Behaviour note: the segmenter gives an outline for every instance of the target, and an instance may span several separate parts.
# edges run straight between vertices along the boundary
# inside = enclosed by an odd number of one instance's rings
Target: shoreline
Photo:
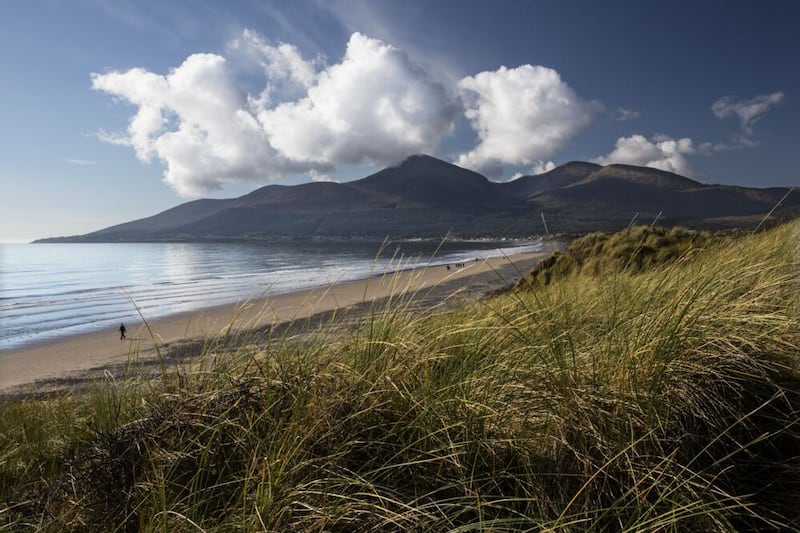
[[[227,332],[241,334],[277,325],[289,324],[391,297],[411,295],[413,301],[420,300],[423,310],[431,309],[449,300],[482,295],[512,283],[552,252],[545,251],[488,258],[480,261],[463,263],[462,267],[449,269],[443,265],[410,268],[350,281],[274,295],[233,304],[226,304],[170,315],[149,321],[126,324],[128,338],[121,342],[117,329],[80,333],[57,339],[51,339],[0,352],[0,396],[61,390],[100,377],[110,368],[124,367],[134,359],[139,362],[157,362],[156,345],[159,351],[167,352],[181,345],[202,343]]]

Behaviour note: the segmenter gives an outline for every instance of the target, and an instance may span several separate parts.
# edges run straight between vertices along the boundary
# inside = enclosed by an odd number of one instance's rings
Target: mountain
[[[562,218],[591,225],[592,221],[599,226],[610,223],[612,227],[637,216],[640,221],[649,222],[659,217],[666,224],[681,224],[706,227],[727,227],[754,224],[780,202],[789,190],[784,188],[761,189],[705,184],[673,173],[651,168],[615,164],[601,168],[579,180],[562,187],[543,191],[528,198],[528,203],[543,210],[554,210]],[[782,204],[783,210],[800,204],[800,192],[794,191]]]
[[[416,155],[407,159],[398,166],[390,167],[370,176],[347,184],[355,188],[389,196],[397,200],[396,207],[420,207],[450,209],[486,209],[501,208],[508,200],[500,188],[479,174],[425,155]]]
[[[540,175],[524,176],[507,183],[494,183],[479,174],[426,155],[415,155],[396,165],[349,183],[315,182],[292,186],[268,185],[238,198],[219,200],[202,199],[188,202],[150,217],[112,226],[85,235],[47,239],[37,242],[83,242],[323,238],[441,237],[449,232],[460,237],[541,235],[546,221],[549,232],[580,232],[623,227],[635,219],[646,224],[658,219],[659,224],[717,228],[742,226],[753,227],[786,196],[772,217],[787,217],[800,215],[800,192],[781,188],[762,189],[704,184],[680,175],[651,168],[617,164],[605,166],[583,162],[569,162]]]

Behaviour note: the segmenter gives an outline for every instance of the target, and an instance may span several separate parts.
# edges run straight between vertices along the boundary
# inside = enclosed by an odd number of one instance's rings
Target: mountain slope
[[[194,201],[188,202],[149,217],[108,227],[91,234],[99,236],[108,235],[138,235],[142,233],[155,233],[205,219],[230,207],[236,200],[199,199]]]
[[[646,186],[658,189],[673,189],[680,190],[703,186],[699,182],[674,173],[653,168],[621,164],[614,164],[598,168],[582,180],[570,185],[577,186],[605,180],[610,180]]]
[[[330,182],[314,182],[291,186],[270,185],[243,196],[231,202],[230,207],[237,208],[254,208],[303,211],[315,212],[319,211],[385,207],[392,202],[392,198],[386,195],[352,187],[350,183],[341,184]]]
[[[645,223],[658,219],[662,224],[682,224],[699,227],[753,226],[788,193],[784,188],[759,189],[706,184],[672,173],[645,167],[571,162],[540,175],[522,177],[509,183],[495,183],[474,172],[428,156],[418,155],[364,178],[346,183],[308,183],[294,186],[268,185],[238,198],[223,200],[195,200],[146,218],[114,226],[81,236],[44,240],[48,242],[197,240],[214,239],[275,239],[319,237],[333,238],[440,237],[449,232],[461,237],[530,235],[544,232],[543,216],[550,232],[578,232],[625,227],[634,217]],[[800,214],[800,191],[789,194],[775,214],[788,217]]]
[[[615,219],[619,216],[626,218],[638,214],[641,220],[652,220],[659,217],[695,225],[704,221],[708,225],[711,219],[730,217],[746,217],[765,214],[775,206],[788,191],[782,188],[764,189],[703,184],[694,180],[672,173],[646,167],[638,167],[627,165],[609,165],[594,172],[585,178],[563,187],[540,192],[528,199],[529,203],[542,209],[560,209],[566,212],[595,212],[599,218]],[[796,191],[787,199],[786,206],[800,204],[800,195]]]
[[[523,176],[515,180],[502,184],[503,189],[513,196],[521,198],[527,198],[544,191],[562,188],[578,182],[604,167],[593,163],[581,162],[570,162],[544,173],[531,176]]]

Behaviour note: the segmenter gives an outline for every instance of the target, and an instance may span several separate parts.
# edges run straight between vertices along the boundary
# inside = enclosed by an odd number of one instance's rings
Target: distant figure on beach
[[[119,328],[120,336],[120,340],[122,340],[126,339],[126,329],[125,325],[121,323]]]

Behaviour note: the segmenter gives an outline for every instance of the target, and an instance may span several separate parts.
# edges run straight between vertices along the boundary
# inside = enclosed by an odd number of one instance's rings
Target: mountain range
[[[712,228],[753,227],[772,210],[771,219],[800,216],[800,191],[783,188],[754,188],[705,184],[677,174],[647,167],[616,164],[605,166],[584,162],[569,162],[540,175],[524,176],[509,182],[492,182],[482,175],[426,155],[414,155],[399,164],[358,180],[344,183],[314,182],[291,186],[269,185],[234,199],[203,199],[187,202],[153,216],[105,228],[85,235],[45,239],[36,242],[105,242],[257,239],[336,238],[439,238],[448,233],[457,237],[515,237],[549,233],[572,233],[621,228],[633,222]]]

